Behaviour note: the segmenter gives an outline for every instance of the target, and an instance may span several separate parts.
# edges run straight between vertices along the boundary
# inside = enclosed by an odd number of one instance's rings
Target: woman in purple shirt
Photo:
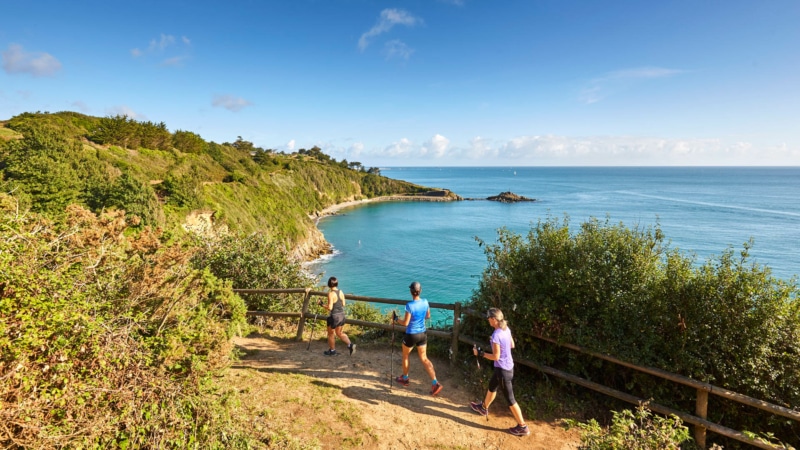
[[[514,347],[514,342],[501,309],[490,308],[486,314],[489,323],[494,329],[490,339],[492,349],[491,352],[485,352],[477,347],[473,347],[474,355],[494,361],[494,371],[484,401],[479,403],[470,402],[471,408],[480,415],[488,416],[488,408],[495,399],[498,389],[502,385],[502,392],[518,425],[509,429],[508,432],[516,436],[528,436],[530,432],[523,418],[521,410],[515,399],[512,385],[514,364],[511,351]]]

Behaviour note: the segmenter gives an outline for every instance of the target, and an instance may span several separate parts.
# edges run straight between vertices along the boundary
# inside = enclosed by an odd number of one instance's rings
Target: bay
[[[335,252],[307,266],[308,270],[323,277],[336,276],[345,292],[368,296],[403,299],[408,298],[408,284],[416,280],[423,284],[423,296],[434,302],[452,303],[470,298],[487,261],[475,238],[495,243],[498,229],[503,227],[525,235],[537,221],[552,217],[569,217],[571,230],[592,217],[626,225],[631,228],[659,224],[670,246],[688,255],[693,254],[702,262],[732,247],[737,253],[752,238],[751,261],[770,268],[774,276],[787,280],[800,273],[800,167],[391,167],[381,169],[382,175],[426,186],[449,189],[465,198],[485,198],[508,190],[538,201],[507,204],[483,200],[454,202],[394,202],[372,203],[344,209],[337,215],[321,219],[318,225]]]

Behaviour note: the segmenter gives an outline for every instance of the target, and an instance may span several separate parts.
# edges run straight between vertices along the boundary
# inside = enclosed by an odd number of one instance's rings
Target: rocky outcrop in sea
[[[495,201],[503,203],[531,202],[537,201],[537,199],[530,198],[518,195],[511,192],[503,192],[495,196],[491,196],[484,199],[482,198],[466,198],[463,200],[484,200]]]

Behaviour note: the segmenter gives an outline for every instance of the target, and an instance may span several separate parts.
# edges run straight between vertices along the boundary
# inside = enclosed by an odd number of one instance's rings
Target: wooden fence
[[[530,335],[536,338],[582,354],[609,362],[676,383],[696,389],[696,402],[694,415],[648,401],[648,409],[660,414],[677,416],[683,421],[693,425],[695,441],[701,449],[706,449],[706,432],[710,431],[762,449],[788,449],[752,438],[741,432],[707,420],[709,394],[714,394],[732,401],[800,422],[800,411],[783,407],[680,375],[667,372],[660,369],[640,366],[606,355],[540,335]],[[314,319],[314,314],[309,313],[309,305],[312,296],[327,297],[327,292],[298,288],[288,289],[233,289],[239,294],[303,294],[304,298],[301,312],[282,312],[248,311],[248,316],[294,317],[299,319],[296,339],[302,340],[306,319]],[[458,302],[454,304],[430,303],[430,308],[453,311],[452,331],[431,329],[427,330],[428,335],[450,340],[450,363],[455,365],[459,342],[480,346],[479,342],[460,334],[461,314],[476,315],[475,311],[463,309]],[[523,365],[632,404],[638,405],[646,400],[532,361],[515,358],[515,363]],[[410,300],[403,300],[367,297],[348,294],[346,299],[371,303],[397,305],[404,305]],[[404,327],[387,324],[350,319],[346,323],[354,325],[389,330],[398,329],[404,332]]]

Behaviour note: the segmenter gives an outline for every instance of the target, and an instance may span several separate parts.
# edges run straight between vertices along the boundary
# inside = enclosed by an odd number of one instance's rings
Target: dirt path
[[[467,402],[476,400],[476,386],[471,386],[445,361],[433,360],[443,391],[437,398],[429,396],[430,382],[414,352],[410,365],[411,386],[403,387],[396,384],[390,389],[392,353],[385,343],[359,342],[356,354],[330,357],[321,354],[327,347],[323,338],[313,340],[310,350],[306,350],[308,343],[262,335],[252,335],[246,338],[237,338],[234,343],[247,354],[234,366],[229,376],[232,382],[242,389],[255,416],[268,418],[263,424],[273,436],[271,443],[275,448],[352,448],[401,449],[529,449],[556,450],[577,449],[578,437],[574,432],[568,432],[556,424],[534,420],[527,420],[533,434],[527,437],[515,437],[505,432],[516,423],[500,395],[491,408],[489,420],[474,413]],[[274,436],[282,433],[297,437],[308,447],[293,446],[276,441]],[[399,374],[401,361],[398,341],[394,354],[394,375]],[[347,349],[337,342],[339,352]]]

